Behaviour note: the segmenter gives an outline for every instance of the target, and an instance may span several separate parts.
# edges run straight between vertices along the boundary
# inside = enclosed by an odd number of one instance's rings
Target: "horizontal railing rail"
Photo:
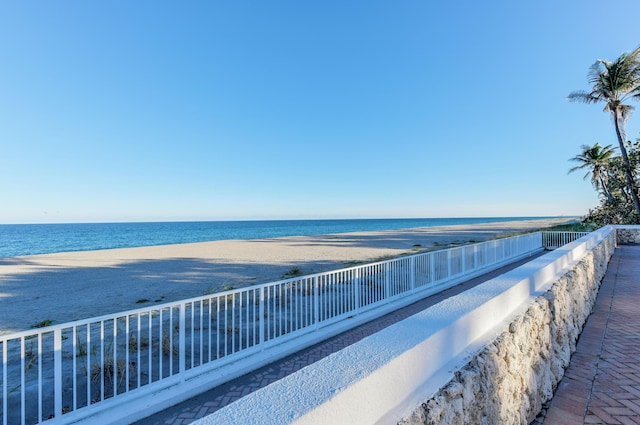
[[[70,423],[116,405],[119,401],[183,382],[190,377],[221,367],[279,344],[286,339],[308,334],[408,296],[443,286],[448,282],[511,262],[543,248],[542,232],[518,236],[424,253],[322,273],[298,277],[130,311],[1,336],[0,415],[4,424]]]

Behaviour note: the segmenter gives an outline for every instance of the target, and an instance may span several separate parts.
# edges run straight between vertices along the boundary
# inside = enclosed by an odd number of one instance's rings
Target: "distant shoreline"
[[[210,293],[279,280],[293,269],[305,274],[337,269],[364,262],[411,253],[441,248],[454,244],[477,242],[571,222],[573,218],[542,219],[392,230],[245,240],[232,240],[88,251],[69,252],[6,258],[0,259],[0,335],[27,329],[41,321],[51,321],[56,324],[200,296]]]
[[[546,219],[562,219],[571,217],[459,217],[457,218],[414,218],[295,220],[261,220],[205,221],[94,223],[44,224],[10,224],[0,225],[0,258],[53,253],[152,246],[226,240],[246,240],[281,237],[306,236],[364,231],[378,231],[440,226],[461,225]]]

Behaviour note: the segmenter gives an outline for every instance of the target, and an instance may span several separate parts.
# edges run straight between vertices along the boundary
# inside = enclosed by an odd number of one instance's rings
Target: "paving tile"
[[[613,417],[622,416],[632,416],[636,414],[630,409],[626,407],[602,407],[602,411],[603,410]]]
[[[575,385],[571,385],[564,389],[562,393],[563,396],[575,401],[583,402],[584,403],[590,395],[590,390],[582,386]]]
[[[545,419],[545,423],[549,424],[560,425],[582,425],[583,421],[583,414],[576,414],[566,411],[561,408],[556,408],[552,411],[547,412]]]
[[[582,373],[572,372],[581,379],[569,379],[563,378],[546,413],[545,424],[556,425],[554,410],[567,409],[569,397],[563,394],[579,394],[580,390],[588,392],[588,396],[584,400],[585,414],[582,424],[640,424],[640,345],[638,341],[640,334],[640,311],[637,307],[640,303],[640,280],[636,276],[640,275],[640,246],[620,246],[615,252],[602,283],[595,306],[577,345],[577,350],[572,357],[570,367],[582,367]],[[631,269],[635,270],[637,274],[627,272]],[[585,359],[584,355],[591,358],[591,362]],[[571,400],[576,403],[577,398],[573,396]],[[589,363],[596,367],[588,368]]]
[[[615,418],[603,409],[599,407],[590,407],[587,414],[591,414],[597,416],[602,422],[599,423],[610,425],[620,425],[620,421]]]
[[[640,419],[640,401],[639,399],[627,400],[629,399],[627,399],[621,400],[622,405],[623,404],[634,412],[634,415],[637,415]]]
[[[573,414],[582,418],[585,414],[585,400],[575,400],[571,398],[567,397],[563,394],[558,396],[554,399],[556,406],[561,406],[563,411]]]
[[[618,416],[614,418],[618,420],[624,425],[635,425],[639,423],[635,421],[633,417],[625,416],[618,417]]]
[[[617,407],[622,407],[623,405],[621,402],[609,396],[609,393],[593,390],[595,391],[592,391],[590,399],[596,398],[600,400],[605,403],[606,406]]]
[[[636,397],[640,399],[640,388],[639,386],[629,385],[621,385],[621,389],[625,391],[635,395]]]

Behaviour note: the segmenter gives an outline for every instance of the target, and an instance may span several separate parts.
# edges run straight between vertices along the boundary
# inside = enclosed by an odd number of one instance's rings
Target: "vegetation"
[[[569,173],[580,170],[586,169],[587,171],[583,178],[585,180],[590,177],[591,182],[596,189],[602,191],[606,197],[608,201],[613,201],[609,184],[609,180],[607,170],[609,164],[616,150],[610,145],[602,147],[597,142],[594,146],[582,145],[583,152],[570,160],[580,163],[580,165],[574,167],[569,170]]]
[[[34,329],[37,328],[42,328],[50,326],[53,324],[52,320],[46,319],[42,321],[35,324],[30,327]]]
[[[580,169],[586,169],[585,179],[590,178],[593,187],[601,195],[600,204],[591,210],[583,219],[583,224],[593,227],[600,227],[607,224],[640,224],[640,215],[636,212],[632,194],[627,183],[625,166],[621,157],[617,155],[599,155],[606,151],[596,143],[593,147],[583,146],[583,152],[570,160],[582,163],[581,165],[571,168],[569,173]],[[635,188],[632,189],[637,191],[638,174],[640,170],[640,138],[635,142],[626,142],[626,146],[631,172]]]
[[[593,225],[584,223],[585,222],[580,222],[576,221],[571,223],[557,225],[548,227],[540,230],[546,231],[571,232],[579,232],[592,231],[596,229],[597,227]]]
[[[284,280],[285,279],[302,276],[304,274],[302,269],[296,266],[294,266],[289,270],[281,276]]]
[[[586,103],[605,103],[604,111],[611,113],[618,143],[619,155],[614,155],[615,149],[608,145],[603,147],[596,143],[592,146],[583,145],[581,153],[570,160],[580,163],[568,171],[586,170],[585,179],[590,178],[594,187],[602,197],[600,205],[590,211],[584,219],[584,224],[599,226],[607,224],[640,224],[640,202],[638,192],[638,159],[640,152],[640,139],[635,144],[626,139],[625,126],[634,108],[626,102],[633,100],[640,101],[640,47],[630,53],[624,53],[614,61],[598,60],[591,67],[588,74],[588,80],[591,85],[591,91],[577,91],[569,94],[568,100]]]

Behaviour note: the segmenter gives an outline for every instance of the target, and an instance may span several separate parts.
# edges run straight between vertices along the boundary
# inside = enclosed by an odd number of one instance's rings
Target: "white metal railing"
[[[509,262],[543,248],[542,232],[420,254],[328,272],[288,279],[186,300],[12,334],[0,337],[0,354],[2,361],[0,380],[0,404],[2,424],[35,424],[54,419],[56,423],[73,422],[144,391],[153,392],[166,383],[178,384],[189,377],[224,366],[241,358],[264,350],[284,339],[307,334],[388,303]]]
[[[543,246],[548,249],[557,248],[572,242],[590,233],[588,232],[580,232],[558,231],[546,231],[542,232]]]

